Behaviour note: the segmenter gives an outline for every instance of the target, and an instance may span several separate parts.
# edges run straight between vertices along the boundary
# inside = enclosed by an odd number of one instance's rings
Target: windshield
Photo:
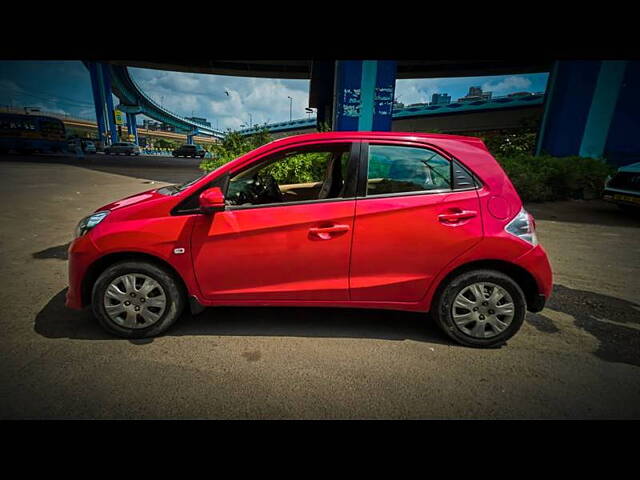
[[[182,184],[174,185],[169,185],[161,188],[157,190],[157,194],[158,193],[165,195],[174,195],[188,188],[197,182],[210,172],[205,172],[194,179],[188,182]]]

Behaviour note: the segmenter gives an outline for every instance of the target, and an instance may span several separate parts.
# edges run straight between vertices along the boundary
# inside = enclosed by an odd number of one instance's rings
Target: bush
[[[209,172],[271,141],[272,139],[268,130],[264,129],[257,133],[246,136],[234,131],[229,132],[217,143],[212,145],[210,149],[213,158],[204,159],[200,164],[200,168],[204,171]]]
[[[520,137],[501,137],[501,147],[496,151],[490,149],[509,176],[523,201],[534,202],[575,199],[591,199],[601,197],[606,177],[614,173],[615,169],[602,161],[597,159],[577,157],[532,156],[529,152],[533,144],[532,136],[520,133]],[[221,141],[211,146],[212,158],[203,159],[199,167],[206,172],[210,171],[250,151],[270,142],[272,138],[267,129],[246,137],[237,132],[228,132]],[[295,155],[288,159],[274,164],[266,170],[280,183],[296,183],[316,180],[323,177],[324,156],[313,153]]]
[[[614,168],[598,159],[578,157],[568,157],[536,156],[524,154],[503,156],[497,154],[497,159],[509,176],[523,201],[530,201],[535,202],[574,199],[591,199],[601,197],[606,177],[614,172]]]

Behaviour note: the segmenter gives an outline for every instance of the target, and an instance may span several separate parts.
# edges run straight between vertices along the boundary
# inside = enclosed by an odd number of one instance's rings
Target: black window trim
[[[442,152],[429,146],[421,144],[417,144],[409,146],[397,143],[385,142],[374,142],[374,145],[380,145],[415,148],[420,148],[434,152],[441,156],[450,162],[451,179],[453,184],[450,189],[440,189],[379,194],[368,195],[367,192],[369,157],[369,147],[371,143],[368,141],[361,141],[359,169],[357,194],[356,199],[361,200],[390,197],[425,195],[459,192],[477,190],[482,187],[481,181],[461,162],[456,158],[448,153]],[[455,186],[456,181],[453,172],[454,162],[468,174],[469,174],[475,185],[471,187],[459,188]]]

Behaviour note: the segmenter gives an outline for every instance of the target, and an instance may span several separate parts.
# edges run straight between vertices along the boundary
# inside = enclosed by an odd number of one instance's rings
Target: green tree
[[[199,167],[206,172],[211,171],[255,149],[272,141],[271,135],[266,128],[263,128],[256,133],[251,135],[244,135],[236,131],[228,131],[220,141],[212,145],[210,151],[212,156],[203,160]]]

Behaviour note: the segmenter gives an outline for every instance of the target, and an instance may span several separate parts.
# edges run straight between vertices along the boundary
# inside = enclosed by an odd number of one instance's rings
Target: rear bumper
[[[547,300],[550,298],[553,286],[553,277],[551,268],[546,251],[541,245],[538,245],[517,259],[516,263],[528,271],[533,277],[536,283],[537,289],[537,294],[527,299],[528,310],[535,312],[542,310]]]
[[[527,309],[531,312],[535,313],[539,312],[543,310],[546,303],[547,298],[542,294],[538,294],[538,295],[530,299],[527,303]]]

